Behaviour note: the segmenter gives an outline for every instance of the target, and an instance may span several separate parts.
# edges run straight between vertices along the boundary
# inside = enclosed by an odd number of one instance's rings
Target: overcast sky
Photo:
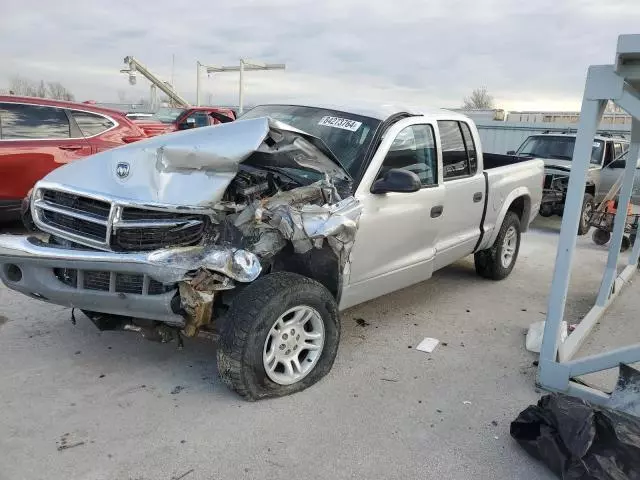
[[[168,82],[172,75],[172,55],[175,55],[175,88],[189,100],[195,102],[196,60],[213,65],[237,64],[240,57],[287,64],[286,72],[251,72],[246,74],[246,103],[308,99],[339,104],[351,99],[441,107],[456,107],[475,87],[484,86],[495,96],[497,106],[510,110],[579,109],[587,65],[613,62],[617,37],[620,33],[640,33],[640,0],[231,0],[227,1],[203,0],[103,1],[0,0],[0,88],[7,87],[11,75],[18,74],[32,79],[60,81],[72,91],[78,100],[116,101],[121,94],[132,100],[148,95],[148,84],[142,78],[134,88],[120,72],[124,56],[133,55]],[[204,100],[227,104],[237,102],[238,80],[235,72],[202,77]]]

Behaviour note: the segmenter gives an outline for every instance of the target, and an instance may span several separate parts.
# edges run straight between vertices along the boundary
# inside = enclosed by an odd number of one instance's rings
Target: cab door
[[[50,106],[5,102],[0,104],[0,180],[0,200],[22,200],[37,181],[56,168],[71,161],[91,154],[91,147],[74,125],[73,129],[65,109]]]
[[[478,167],[476,144],[478,140],[473,138],[469,125],[464,121],[440,120],[438,124],[440,134],[443,168],[443,180],[445,209],[442,216],[441,228],[436,247],[436,258],[434,264],[436,270],[452,263],[472,253],[480,236],[480,225],[487,194],[484,176]]]
[[[417,119],[413,118],[400,121],[387,132],[354,196],[364,205],[353,249],[351,253],[350,271],[345,276],[345,285],[339,307],[345,308],[427,279],[432,275],[435,247],[443,209],[444,191],[442,187],[437,148],[436,149],[437,126]],[[417,191],[409,193],[394,192],[384,193],[372,193],[372,185],[392,169],[401,169],[415,173],[420,180],[421,188]]]

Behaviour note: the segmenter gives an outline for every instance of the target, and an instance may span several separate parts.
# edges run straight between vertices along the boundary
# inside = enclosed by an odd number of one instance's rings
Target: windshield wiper
[[[547,155],[547,158],[555,159],[568,160],[572,160],[572,157],[567,156],[563,155],[554,155],[551,154]]]

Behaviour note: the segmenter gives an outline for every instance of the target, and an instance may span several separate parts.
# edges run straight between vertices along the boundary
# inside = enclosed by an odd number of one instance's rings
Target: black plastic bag
[[[542,461],[562,479],[607,480],[640,480],[640,418],[591,404],[579,399],[560,394],[542,396],[537,406],[530,406],[520,414],[516,420],[511,423],[511,435],[532,456]]]

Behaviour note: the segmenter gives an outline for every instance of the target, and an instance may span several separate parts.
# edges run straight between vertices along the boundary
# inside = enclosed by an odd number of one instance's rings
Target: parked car
[[[473,253],[478,275],[498,281],[508,276],[516,264],[522,233],[537,214],[542,194],[543,161],[503,155],[483,154],[475,124],[466,116],[446,111],[331,109],[309,106],[265,105],[254,108],[236,122],[156,137],[59,168],[37,184],[30,201],[36,228],[51,235],[46,243],[29,236],[0,236],[0,278],[8,287],[41,300],[81,309],[101,329],[124,328],[163,341],[219,332],[218,366],[221,378],[247,400],[289,394],[313,385],[332,368],[340,336],[339,311],[427,279],[437,270]]]
[[[135,119],[138,126],[142,128],[148,136],[155,136],[174,131],[214,125],[231,122],[236,118],[235,112],[231,109],[214,107],[194,107],[182,108],[162,107],[158,111],[146,118]]]
[[[143,131],[120,112],[87,104],[66,102],[32,97],[0,96],[0,221],[9,221],[19,218],[22,200],[37,181],[56,168],[74,160],[147,137]]]
[[[545,175],[544,192],[539,215],[546,217],[563,213],[576,136],[575,134],[557,133],[546,133],[528,137],[516,152],[508,152],[522,157],[543,159],[545,166]],[[578,234],[583,236],[589,229],[589,219],[596,206],[600,203],[616,180],[621,172],[620,167],[624,162],[613,162],[620,157],[629,149],[629,142],[624,138],[599,135],[595,137],[593,143],[588,176],[586,181],[582,211]]]

